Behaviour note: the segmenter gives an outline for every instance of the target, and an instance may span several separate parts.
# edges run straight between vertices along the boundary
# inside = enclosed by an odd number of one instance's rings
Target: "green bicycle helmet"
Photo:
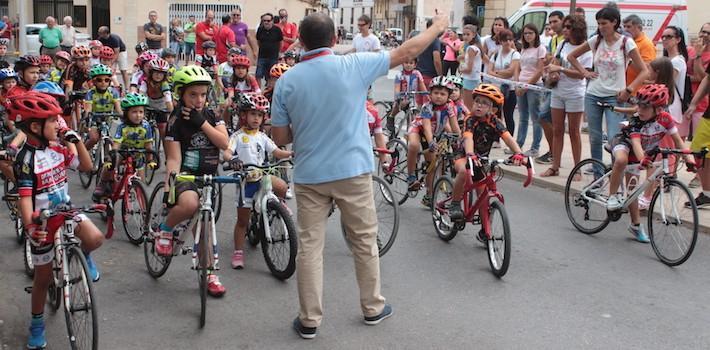
[[[102,64],[96,64],[90,69],[89,73],[89,77],[92,79],[98,76],[109,75],[107,76],[112,76],[113,74],[112,70],[109,66]]]
[[[449,81],[455,86],[459,88],[460,90],[463,86],[463,79],[461,76],[457,75],[450,75],[452,76],[448,76]]]
[[[179,100],[181,90],[185,87],[196,85],[204,85],[211,86],[212,82],[212,79],[208,72],[203,68],[195,65],[191,65],[187,66],[184,66],[177,70],[173,75],[173,90],[174,94],[173,97]]]
[[[127,93],[125,97],[121,101],[120,105],[122,110],[126,111],[129,108],[142,106],[144,107],[148,106],[148,100],[147,96],[139,93]]]

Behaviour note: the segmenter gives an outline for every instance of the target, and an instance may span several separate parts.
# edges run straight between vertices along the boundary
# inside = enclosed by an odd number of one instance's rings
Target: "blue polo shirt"
[[[272,125],[278,127],[291,126],[293,135],[293,149],[295,153],[294,182],[298,184],[317,184],[350,178],[360,175],[373,172],[374,168],[372,146],[366,115],[365,104],[368,87],[379,77],[387,74],[390,62],[389,52],[365,53],[358,53],[341,56],[333,54],[332,50],[327,47],[306,52],[303,57],[303,61],[287,71],[276,83],[271,109]]]

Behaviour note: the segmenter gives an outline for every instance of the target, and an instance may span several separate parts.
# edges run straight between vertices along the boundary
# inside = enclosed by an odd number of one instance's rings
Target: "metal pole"
[[[576,0],[570,0],[570,5],[569,14],[573,14],[575,12],[576,4]]]
[[[18,29],[19,37],[19,51],[21,55],[26,54],[27,50],[27,45],[26,30],[25,26],[29,23],[31,23],[27,17],[28,13],[27,9],[27,5],[29,1],[23,0],[18,0],[17,2],[19,6],[19,21],[18,25],[21,25]]]

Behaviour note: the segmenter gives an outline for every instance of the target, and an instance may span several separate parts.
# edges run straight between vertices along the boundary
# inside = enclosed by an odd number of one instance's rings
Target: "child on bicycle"
[[[394,81],[394,102],[392,105],[392,109],[390,116],[386,122],[387,126],[390,130],[394,130],[394,117],[398,114],[400,110],[404,110],[408,107],[409,99],[399,94],[406,92],[426,92],[427,88],[422,75],[416,68],[417,62],[416,58],[402,64],[402,71],[397,74]],[[418,96],[417,101],[421,101]]]
[[[135,70],[130,80],[130,84],[129,91],[137,93],[140,85],[149,73],[149,68],[148,63],[158,57],[154,54],[149,51],[145,51],[137,57],[135,65]]]
[[[100,55],[99,53],[100,60],[100,64],[102,64],[112,68],[113,69],[115,65],[115,53],[114,49],[108,46],[102,46],[100,50]],[[119,82],[115,71],[114,69],[112,77],[112,85],[116,90],[120,94],[122,94],[122,87]]]
[[[197,55],[195,59],[197,65],[205,69],[210,75],[214,80],[218,71],[218,61],[216,55],[216,45],[214,41],[209,40],[202,43],[203,55]]]
[[[292,67],[298,62],[298,54],[294,51],[288,51],[283,54],[284,62],[285,63]]]
[[[29,92],[35,84],[39,81],[40,71],[40,61],[38,56],[26,55],[21,57],[14,63],[14,70],[17,74],[18,79],[17,84],[11,91],[8,91],[9,95],[17,93],[22,93]]]
[[[8,115],[27,136],[27,141],[16,156],[15,171],[17,175],[19,198],[18,206],[27,237],[31,243],[32,260],[35,268],[31,301],[31,318],[27,349],[38,349],[46,347],[45,328],[43,314],[48,289],[52,276],[52,261],[54,257],[53,241],[55,233],[64,223],[64,218],[58,216],[48,219],[46,228],[37,224],[33,219],[40,210],[53,208],[60,204],[70,203],[67,169],[91,170],[92,165],[91,158],[76,132],[67,129],[59,130],[58,118],[62,109],[52,96],[35,92],[29,92],[24,94],[11,96],[8,106]],[[81,242],[81,247],[85,254],[90,277],[95,281],[99,280],[100,274],[90,253],[99,247],[103,241],[103,233],[84,215],[78,215],[74,221],[74,232]]]
[[[493,145],[499,138],[515,152],[511,157],[515,165],[520,165],[525,159],[520,148],[499,118],[499,112],[504,103],[504,96],[497,86],[489,84],[481,84],[473,90],[474,101],[472,114],[464,121],[464,132],[462,136],[462,143],[464,156],[456,160],[454,168],[457,174],[454,183],[452,198],[449,214],[453,221],[459,221],[465,218],[461,206],[461,201],[464,194],[466,179],[469,174],[467,167],[468,159],[473,160],[473,181],[481,181],[485,176],[485,172],[478,158],[480,156],[488,156]],[[479,232],[479,240],[484,240],[480,232]],[[482,189],[478,188],[477,192]]]
[[[73,61],[65,70],[60,80],[60,85],[63,85],[67,98],[70,98],[73,90],[84,90],[88,89],[88,84],[91,80],[89,76],[90,62],[91,53],[90,49],[84,46],[73,47],[71,55]]]
[[[448,76],[450,80],[454,86],[450,98],[454,103],[456,105],[457,115],[456,119],[460,127],[463,127],[464,120],[469,116],[470,112],[468,108],[464,103],[462,98],[461,93],[464,83],[462,77],[458,75]]]
[[[270,70],[269,78],[266,86],[263,93],[270,103],[273,96],[273,91],[277,80],[287,71],[292,67],[285,63],[276,63]]]
[[[120,101],[120,106],[123,111],[121,123],[118,126],[113,138],[113,145],[112,149],[141,149],[152,151],[154,138],[152,126],[144,119],[145,113],[145,107],[149,106],[148,99],[145,95],[134,93],[129,93]],[[117,154],[112,160],[104,163],[104,169],[106,170],[101,172],[101,176],[92,197],[94,202],[99,202],[104,196],[110,196],[113,186],[115,164],[116,165],[120,164],[120,155]],[[144,179],[144,165],[146,161],[149,168],[154,168],[158,165],[156,164],[151,153],[144,158],[138,156],[134,157],[136,164],[136,171],[139,178]]]
[[[64,51],[59,51],[54,58],[55,66],[50,72],[48,80],[54,83],[59,83],[64,72],[71,62],[71,56],[68,52]]]
[[[233,47],[228,50],[227,60],[219,65],[218,70],[218,75],[220,79],[219,83],[225,97],[227,92],[224,89],[234,72],[233,63],[236,56],[242,56],[242,50],[237,47]]]
[[[212,84],[212,77],[201,67],[190,65],[177,70],[174,76],[174,92],[178,104],[170,118],[165,139],[166,171],[166,184],[169,183],[170,174],[181,172],[195,175],[216,174],[219,163],[220,150],[227,150],[229,139],[224,123],[219,116],[207,107],[207,97]],[[173,228],[183,221],[191,219],[198,210],[200,204],[197,185],[190,182],[180,182],[175,185],[175,200],[164,221],[159,227],[160,233],[156,232],[155,247],[156,253],[163,256],[173,255]],[[208,294],[217,297],[222,296],[226,291],[215,274],[211,274],[208,279]]]
[[[49,80],[53,62],[51,56],[47,55],[42,55],[38,58],[40,58],[40,74],[38,82],[39,81],[45,81]]]
[[[88,44],[89,48],[91,51],[90,66],[93,66],[101,63],[100,59],[101,59],[100,53],[103,46],[103,44],[98,40],[91,40]]]
[[[658,147],[664,136],[668,135],[672,137],[677,149],[686,149],[672,117],[666,110],[669,99],[669,90],[664,84],[652,84],[643,86],[636,94],[637,104],[635,109],[613,107],[614,111],[633,114],[628,123],[611,141],[609,145],[612,151],[614,161],[610,181],[610,191],[607,203],[607,210],[612,211],[621,209],[625,199],[624,194],[618,192],[624,173],[628,182],[631,177],[640,175],[640,169],[649,167],[653,165],[653,158],[645,153],[652,151]],[[646,243],[650,241],[643,227],[640,223],[640,214],[637,201],[633,201],[628,207],[631,220],[628,230],[639,242]],[[694,164],[694,159],[689,155],[685,155],[686,161],[690,168],[690,164]],[[629,184],[627,191],[632,191],[634,186]]]
[[[99,139],[99,135],[97,127],[101,120],[94,116],[93,113],[121,113],[120,102],[120,96],[111,86],[113,72],[111,68],[102,64],[97,64],[92,67],[89,72],[89,77],[92,79],[93,87],[88,91],[84,100],[84,109],[91,118],[90,123],[91,126],[88,131],[89,138],[86,143],[87,149],[92,149]]]
[[[259,130],[265,117],[269,112],[270,103],[263,94],[253,93],[246,93],[241,95],[238,104],[241,128],[229,138],[229,147],[224,152],[224,159],[237,164],[236,168],[241,168],[241,164],[248,164],[263,165],[267,160],[267,154],[279,159],[288,158],[294,154],[290,151],[279,149],[271,139],[264,133]],[[235,250],[232,257],[231,264],[232,268],[239,269],[244,268],[244,253],[245,237],[250,218],[254,195],[259,189],[260,183],[257,179],[252,181],[247,177],[243,195],[243,206],[237,208],[237,221],[234,228],[234,242]],[[283,200],[287,190],[287,184],[282,179],[275,176],[271,176],[274,193]]]
[[[419,116],[413,121],[408,133],[408,143],[407,166],[408,174],[407,181],[410,191],[418,190],[420,186],[415,174],[415,170],[419,159],[419,152],[423,149],[426,162],[434,161],[437,145],[435,137],[444,132],[460,134],[460,129],[456,119],[456,105],[449,99],[454,86],[444,75],[433,78],[429,86],[430,90],[430,101],[423,105]],[[426,175],[426,185],[427,191],[422,200],[423,205],[428,206],[431,200],[433,176],[433,172]]]
[[[226,103],[232,103],[232,107],[236,108],[236,103],[239,98],[239,94],[248,92],[261,93],[261,89],[256,78],[248,73],[250,65],[250,59],[244,55],[234,56],[231,62],[233,69],[233,73],[228,81],[225,82],[224,88],[226,92]],[[225,108],[223,115],[229,127],[233,129],[238,127],[229,115],[228,112],[228,108]]]
[[[167,76],[169,68],[169,64],[164,60],[160,58],[155,58],[148,63],[149,72],[145,79],[141,82],[139,89],[139,93],[146,95],[149,100],[149,107],[159,111],[156,116],[156,121],[161,138],[164,139],[168,115],[173,111],[172,94],[170,90],[170,86],[167,81]]]
[[[172,77],[177,69],[175,64],[176,58],[176,54],[174,50],[169,48],[164,48],[161,54],[161,58],[167,62],[169,67],[168,69],[167,76],[167,80],[168,84],[172,84]]]
[[[9,68],[0,69],[0,83],[2,87],[0,90],[0,105],[4,106],[8,100],[8,92],[17,85],[17,73],[13,70]],[[4,175],[6,180],[15,183],[14,173],[12,169],[12,163],[8,160],[0,160],[0,172]],[[7,118],[4,118],[2,127],[5,129],[6,135],[14,133],[15,129],[14,123]],[[12,143],[5,146],[5,150],[9,156],[14,156],[17,152],[17,146],[11,147]],[[17,192],[15,190],[11,192]]]

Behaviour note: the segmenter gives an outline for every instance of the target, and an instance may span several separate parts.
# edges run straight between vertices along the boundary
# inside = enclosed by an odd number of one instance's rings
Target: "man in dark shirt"
[[[273,16],[271,13],[267,13],[261,16],[261,24],[257,30],[256,37],[259,48],[257,63],[256,78],[261,85],[261,78],[268,76],[269,72],[273,65],[277,63],[283,36],[281,31],[273,22]]]
[[[160,56],[162,45],[162,40],[164,40],[166,36],[163,26],[157,22],[158,13],[153,10],[149,12],[149,22],[145,24],[143,28],[148,48],[156,54]]]
[[[128,61],[126,48],[125,44],[121,38],[116,34],[109,32],[109,27],[105,26],[101,26],[98,30],[98,40],[105,46],[111,47],[114,50],[116,59],[124,82],[129,82],[128,73]]]
[[[433,77],[438,76],[442,74],[441,47],[441,43],[438,38],[428,46],[418,57],[417,68],[421,73],[427,87]],[[427,29],[432,25],[432,20],[427,20]]]

